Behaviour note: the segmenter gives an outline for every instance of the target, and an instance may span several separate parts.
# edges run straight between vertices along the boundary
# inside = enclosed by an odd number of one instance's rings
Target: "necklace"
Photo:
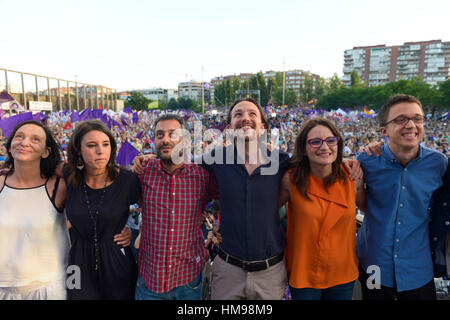
[[[94,240],[95,262],[95,270],[98,270],[99,266],[99,249],[98,242],[97,223],[97,219],[99,214],[99,210],[102,206],[105,194],[106,193],[107,177],[105,179],[105,184],[102,192],[100,198],[99,204],[94,214],[91,209],[91,204],[88,197],[87,190],[86,185],[87,187],[87,184],[84,180],[83,187],[84,193],[90,219],[93,221],[94,231]]]

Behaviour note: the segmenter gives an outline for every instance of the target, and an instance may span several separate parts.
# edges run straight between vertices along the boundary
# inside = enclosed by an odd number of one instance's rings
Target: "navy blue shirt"
[[[223,241],[220,246],[225,252],[241,260],[250,261],[264,260],[279,254],[283,252],[285,247],[285,237],[281,226],[279,214],[279,195],[281,179],[288,167],[289,155],[285,152],[279,150],[279,162],[272,161],[257,168],[249,175],[242,160],[238,157],[234,144],[224,148],[220,146],[207,155],[216,160],[213,164],[202,156],[202,166],[215,175],[219,185],[221,214],[220,231]],[[272,166],[276,170],[270,170],[272,174],[263,172]],[[269,158],[273,155],[268,151]],[[228,164],[226,162],[228,153]]]
[[[360,265],[366,270],[370,266],[374,265],[379,267],[381,272],[381,285],[394,288],[399,292],[416,289],[431,281],[433,277],[433,271],[429,239],[429,213],[428,208],[434,191],[442,185],[447,164],[447,160],[442,153],[420,146],[418,157],[404,166],[396,159],[387,144],[383,147],[383,153],[379,157],[362,154],[357,157],[364,172],[364,178],[366,185],[367,202],[365,218],[362,226],[357,235],[357,252]]]

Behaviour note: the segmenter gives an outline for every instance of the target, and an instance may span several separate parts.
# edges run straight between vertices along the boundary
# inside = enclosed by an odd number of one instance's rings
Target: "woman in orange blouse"
[[[287,243],[285,252],[291,295],[293,299],[320,300],[351,300],[355,280],[359,277],[355,243],[356,239],[356,212],[355,203],[363,205],[365,197],[362,178],[354,182],[350,180],[342,164],[344,143],[341,135],[333,123],[324,118],[315,118],[308,121],[302,126],[295,143],[295,151],[292,159],[293,168],[283,177],[280,198],[280,206],[288,200]]]

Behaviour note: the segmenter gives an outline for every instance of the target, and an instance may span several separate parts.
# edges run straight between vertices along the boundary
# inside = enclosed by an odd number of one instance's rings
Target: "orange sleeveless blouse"
[[[356,196],[353,182],[348,177],[345,185],[341,180],[328,187],[328,194],[325,190],[323,180],[317,178],[310,174],[309,180],[308,195],[312,201],[307,200],[298,190],[290,177],[290,185],[291,195],[288,204],[287,231],[287,242],[285,252],[289,283],[293,288],[308,288],[323,289],[354,281],[358,276],[356,249]]]

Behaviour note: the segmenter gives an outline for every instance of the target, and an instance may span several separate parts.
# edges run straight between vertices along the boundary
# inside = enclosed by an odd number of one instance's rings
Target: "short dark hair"
[[[420,107],[423,113],[423,110],[421,102],[415,97],[411,95],[401,94],[397,94],[392,96],[386,101],[386,102],[380,109],[378,115],[378,119],[380,126],[384,126],[388,120],[387,118],[390,110],[394,105],[405,102],[412,103],[417,103]]]
[[[175,120],[179,122],[181,127],[181,129],[186,129],[186,127],[184,119],[178,115],[173,113],[167,113],[158,117],[155,121],[153,125],[153,135],[155,138],[156,134],[156,129],[157,125],[160,121]]]
[[[265,113],[261,106],[258,103],[254,98],[248,97],[247,98],[241,99],[236,100],[230,108],[228,112],[227,119],[227,123],[230,124],[231,124],[232,115],[232,111],[233,109],[238,103],[246,101],[249,102],[253,103],[258,109],[260,113],[261,117],[261,122],[265,124],[267,131],[269,128],[269,122]]]
[[[91,131],[99,131],[105,133],[108,137],[110,141],[111,151],[110,158],[106,168],[107,170],[108,178],[113,182],[118,176],[117,170],[119,167],[114,160],[116,160],[117,144],[113,134],[103,122],[99,120],[89,120],[80,122],[76,127],[69,141],[67,151],[68,160],[67,164],[64,168],[64,174],[68,176],[69,183],[74,187],[78,187],[83,179],[84,177],[84,170],[78,170],[77,167],[81,154],[81,141],[86,134]]]
[[[7,155],[7,160],[4,166],[9,169],[7,176],[13,174],[14,170],[14,160],[10,151],[11,144],[14,137],[16,133],[22,126],[30,124],[40,127],[44,130],[46,137],[46,148],[50,149],[49,156],[46,158],[41,158],[40,163],[40,170],[41,176],[45,178],[49,178],[53,176],[55,172],[57,166],[61,161],[61,156],[59,150],[59,145],[55,140],[49,128],[44,125],[40,122],[32,120],[28,120],[20,123],[14,129],[8,139],[6,145]]]

